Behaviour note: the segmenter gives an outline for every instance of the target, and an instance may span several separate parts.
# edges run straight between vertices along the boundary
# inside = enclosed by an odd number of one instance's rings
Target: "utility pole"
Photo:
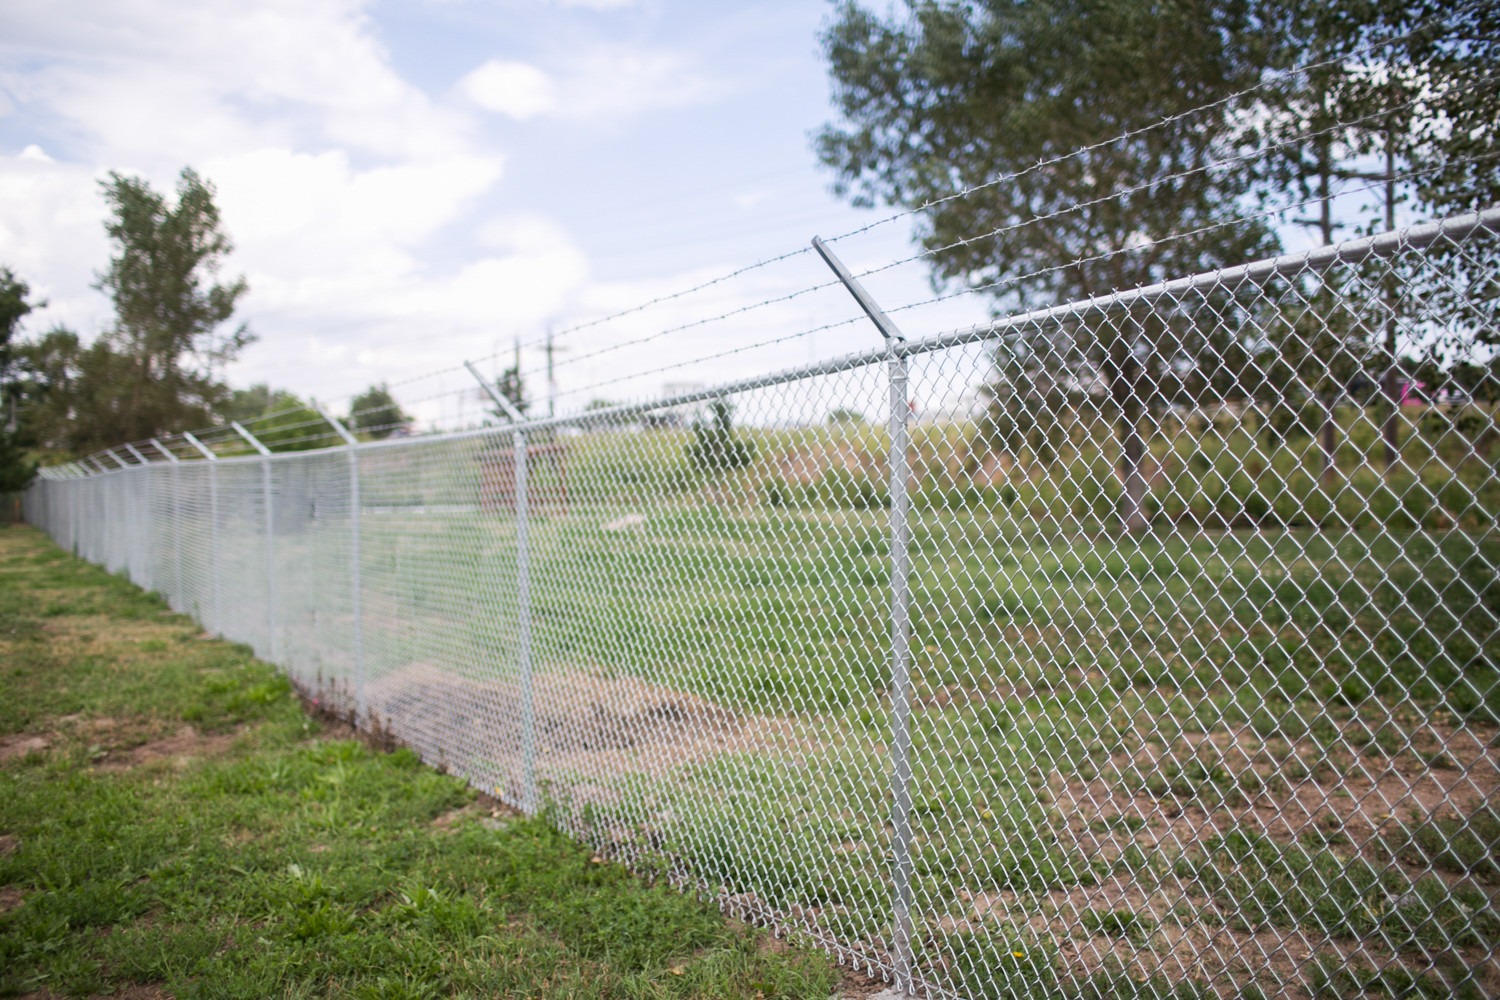
[[[559,347],[555,345],[553,328],[549,325],[546,336],[544,348],[546,360],[546,368],[548,388],[548,418],[555,416],[556,385],[554,360],[555,353],[567,351],[567,347]]]

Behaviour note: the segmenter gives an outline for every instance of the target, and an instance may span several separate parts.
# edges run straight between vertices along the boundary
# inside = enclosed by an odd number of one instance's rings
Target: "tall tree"
[[[1254,165],[1267,200],[1308,204],[1313,209],[1294,221],[1314,229],[1326,245],[1348,230],[1381,231],[1396,225],[1398,205],[1417,217],[1439,218],[1500,203],[1500,90],[1493,83],[1494,66],[1500,61],[1500,9],[1491,4],[1425,0],[1265,0],[1258,15],[1276,42],[1269,54],[1270,75],[1243,116],[1251,136],[1265,151]],[[1480,304],[1489,298],[1483,287],[1493,281],[1493,256],[1445,243],[1416,256],[1372,263],[1356,280],[1337,272],[1309,282],[1309,297],[1325,320],[1317,329],[1288,328],[1292,339],[1276,348],[1299,385],[1324,398],[1325,474],[1331,466],[1334,430],[1330,398],[1359,377],[1379,383],[1386,465],[1397,463],[1397,385],[1403,353],[1445,354],[1449,364],[1463,363],[1494,334]],[[1399,343],[1404,299],[1418,301],[1448,317],[1440,344]],[[1353,197],[1363,204],[1339,206]]]
[[[27,460],[22,449],[18,413],[21,400],[21,386],[16,361],[16,337],[21,321],[35,308],[29,300],[30,288],[7,267],[0,266],[0,493],[19,490],[30,480],[35,470],[34,464]]]
[[[129,398],[122,388],[128,386],[135,369],[130,359],[118,352],[102,337],[85,346],[75,332],[56,326],[37,340],[21,344],[19,356],[22,431],[37,449],[61,456],[79,456],[132,439],[120,430],[129,417]]]
[[[370,387],[352,400],[348,420],[354,430],[377,439],[386,438],[409,423],[411,419],[400,407],[384,382]]]
[[[117,440],[140,439],[203,424],[228,392],[220,372],[252,339],[244,323],[222,332],[247,288],[243,276],[221,281],[218,274],[233,245],[222,227],[212,186],[187,167],[180,174],[174,205],[143,180],[113,173],[101,184],[113,217],[105,225],[116,250],[107,269],[98,276],[97,286],[113,299],[116,321],[104,340],[120,362],[113,369]]]
[[[1252,257],[1275,246],[1270,230],[1259,224],[1224,225],[1238,217],[1250,180],[1241,172],[1211,166],[1233,139],[1236,127],[1228,104],[1193,113],[1244,88],[1258,77],[1263,43],[1244,3],[1227,0],[906,0],[903,12],[883,17],[852,1],[841,4],[823,38],[840,120],[817,137],[818,155],[837,172],[839,189],[863,205],[881,202],[918,209],[917,235],[930,251],[936,281],[985,287],[1004,310],[1101,294]],[[1074,359],[1081,367],[1055,381],[1102,379],[1116,420],[1122,493],[1119,518],[1129,531],[1146,526],[1141,422],[1162,378],[1181,362],[1184,306],[1116,310],[1093,317],[1061,359],[1051,348],[1056,330],[1039,330],[1034,364],[1058,366]],[[1214,324],[1231,341],[1233,323]]]

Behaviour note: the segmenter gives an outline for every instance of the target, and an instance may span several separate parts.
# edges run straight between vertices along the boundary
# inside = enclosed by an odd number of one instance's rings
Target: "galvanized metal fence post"
[[[523,771],[522,810],[528,813],[535,812],[539,805],[536,772],[536,751],[532,651],[532,616],[530,594],[529,521],[527,476],[528,468],[528,447],[525,432],[517,428],[512,435],[513,450],[516,529],[518,644],[518,668],[522,697],[522,753]],[[525,422],[523,414],[466,360],[464,365],[498,407],[516,426]]]
[[[353,669],[355,681],[355,726],[368,721],[366,672],[364,658],[363,628],[360,475],[358,441],[345,425],[330,414],[314,401],[313,405],[318,413],[335,431],[347,447],[350,482],[350,513],[351,549],[350,584],[352,625]]]
[[[222,635],[222,589],[220,567],[219,519],[217,455],[192,434],[185,432],[183,437],[209,461],[210,479],[210,569],[213,616],[213,632]]]
[[[908,993],[915,992],[911,969],[912,947],[912,915],[911,746],[910,717],[911,707],[910,646],[908,448],[910,408],[908,401],[908,363],[904,336],[821,239],[814,238],[813,246],[882,334],[886,344],[889,386],[891,602],[892,625],[891,644],[892,740],[891,744],[893,917],[892,948],[895,988]]]
[[[278,661],[275,574],[273,491],[271,460],[272,452],[252,434],[237,421],[231,421],[231,427],[261,454],[266,568],[267,638],[267,658],[273,663]]]
[[[156,591],[155,564],[151,556],[154,541],[153,532],[148,529],[148,524],[154,524],[155,518],[149,508],[149,482],[130,490],[131,506],[134,513],[127,563],[132,580],[147,590]],[[149,459],[130,442],[121,446],[143,467],[151,464]]]
[[[164,456],[172,466],[172,508],[174,544],[173,548],[175,588],[173,596],[175,603],[180,606],[183,596],[181,518],[180,459],[157,439],[153,438],[150,442],[154,448]]]

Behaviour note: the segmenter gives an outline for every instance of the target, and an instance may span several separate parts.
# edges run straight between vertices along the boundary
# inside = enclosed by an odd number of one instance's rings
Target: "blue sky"
[[[828,86],[816,37],[831,8],[819,0],[768,0],[744,6],[673,0],[118,0],[9,0],[0,10],[0,257],[50,303],[28,321],[33,333],[60,322],[92,337],[109,323],[109,303],[89,284],[108,259],[97,180],[110,170],[143,176],[163,190],[189,164],[216,184],[227,229],[238,246],[229,266],[251,282],[243,310],[259,340],[228,373],[235,385],[264,381],[333,403],[375,381],[396,381],[538,340],[550,323],[561,330],[890,214],[855,211],[834,198],[811,150],[810,134],[829,116]],[[690,360],[849,317],[847,296],[824,293],[677,334],[653,334],[827,279],[822,263],[804,255],[695,295],[560,339],[572,355],[557,380],[580,404],[596,383],[612,398],[652,394],[666,381],[712,381],[870,346],[878,340],[872,328],[850,325],[702,364]],[[910,253],[904,220],[840,247],[856,269]],[[886,273],[874,283],[885,302],[910,301],[931,293],[916,265]],[[451,374],[402,388],[410,402],[464,388],[463,376]],[[940,322],[982,316],[982,304],[969,302]],[[436,401],[418,405],[424,418],[455,419]],[[640,348],[596,354],[601,348],[646,337]],[[539,368],[542,352],[527,345],[522,368]]]

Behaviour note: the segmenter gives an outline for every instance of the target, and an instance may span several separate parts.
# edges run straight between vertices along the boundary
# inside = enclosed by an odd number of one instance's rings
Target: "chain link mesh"
[[[1496,400],[1497,244],[1490,216],[1423,245],[1289,258],[1003,320],[990,329],[699,394],[698,400],[303,454],[155,464],[35,485],[25,513],[71,550],[166,595],[173,607],[278,662],[308,694],[522,809],[542,812],[601,853],[715,895],[726,909],[817,942],[844,960],[927,997],[1499,995],[1500,617]],[[1425,384],[1397,358],[1441,354],[1448,384]],[[893,429],[910,445],[892,475]]]

